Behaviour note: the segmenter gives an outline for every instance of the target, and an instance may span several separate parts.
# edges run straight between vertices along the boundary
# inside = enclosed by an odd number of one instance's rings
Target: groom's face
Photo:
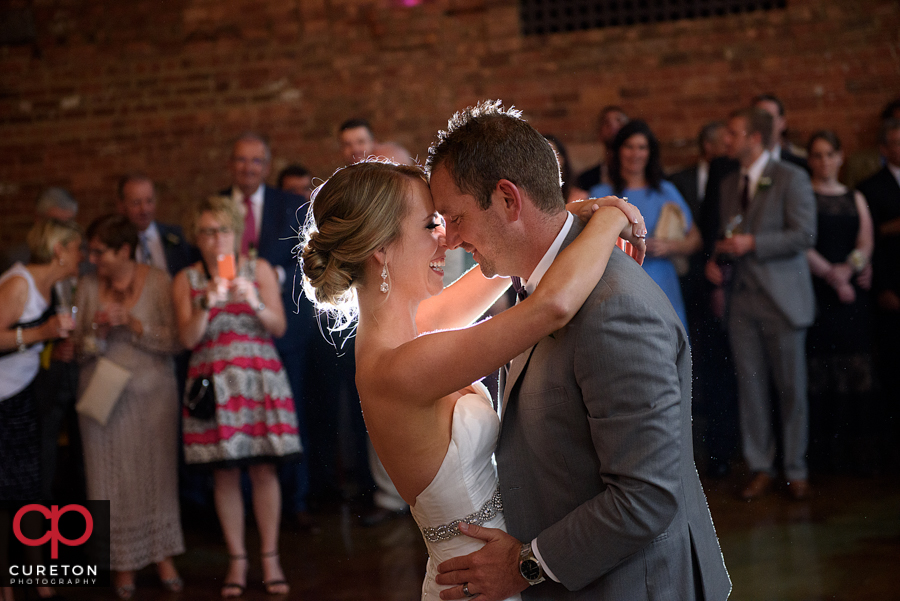
[[[448,169],[439,166],[432,172],[430,184],[436,210],[444,217],[446,224],[446,244],[449,249],[460,247],[472,254],[486,278],[498,275],[509,275],[509,271],[502,260],[509,254],[504,251],[503,236],[503,221],[495,202],[486,210],[481,209],[473,196],[462,193],[454,182]]]

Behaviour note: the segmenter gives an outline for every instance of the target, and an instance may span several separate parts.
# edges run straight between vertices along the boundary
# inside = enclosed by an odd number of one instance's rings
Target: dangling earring
[[[63,259],[61,257],[58,261],[59,266],[65,266],[65,263]]]
[[[385,264],[382,271],[381,276],[383,281],[380,286],[380,291],[383,293],[387,293],[390,289],[389,285],[387,281],[388,275],[387,269]]]

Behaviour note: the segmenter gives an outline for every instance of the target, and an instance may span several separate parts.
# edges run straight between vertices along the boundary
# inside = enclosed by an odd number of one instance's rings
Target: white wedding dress
[[[422,601],[439,601],[439,592],[449,587],[436,584],[437,566],[445,560],[477,551],[484,545],[483,541],[459,534],[457,524],[462,520],[488,527],[506,529],[499,496],[496,469],[492,458],[499,434],[499,418],[492,405],[489,392],[483,384],[477,382],[474,386],[477,392],[460,396],[455,406],[452,421],[451,439],[447,453],[435,478],[417,498],[411,512],[423,533],[429,555],[422,591]],[[517,595],[506,601],[521,601]]]

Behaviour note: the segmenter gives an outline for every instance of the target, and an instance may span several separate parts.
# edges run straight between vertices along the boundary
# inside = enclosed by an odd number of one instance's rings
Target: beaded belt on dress
[[[503,510],[499,486],[492,497],[477,511],[463,518],[438,526],[421,528],[424,538],[430,542],[437,542],[444,541],[461,534],[458,528],[459,524],[464,522],[470,524],[481,525],[490,520]]]

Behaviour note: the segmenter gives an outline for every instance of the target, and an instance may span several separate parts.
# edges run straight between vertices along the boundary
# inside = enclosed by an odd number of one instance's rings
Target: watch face
[[[520,572],[525,579],[531,581],[537,580],[541,575],[540,567],[537,561],[533,559],[525,559],[520,565]]]

